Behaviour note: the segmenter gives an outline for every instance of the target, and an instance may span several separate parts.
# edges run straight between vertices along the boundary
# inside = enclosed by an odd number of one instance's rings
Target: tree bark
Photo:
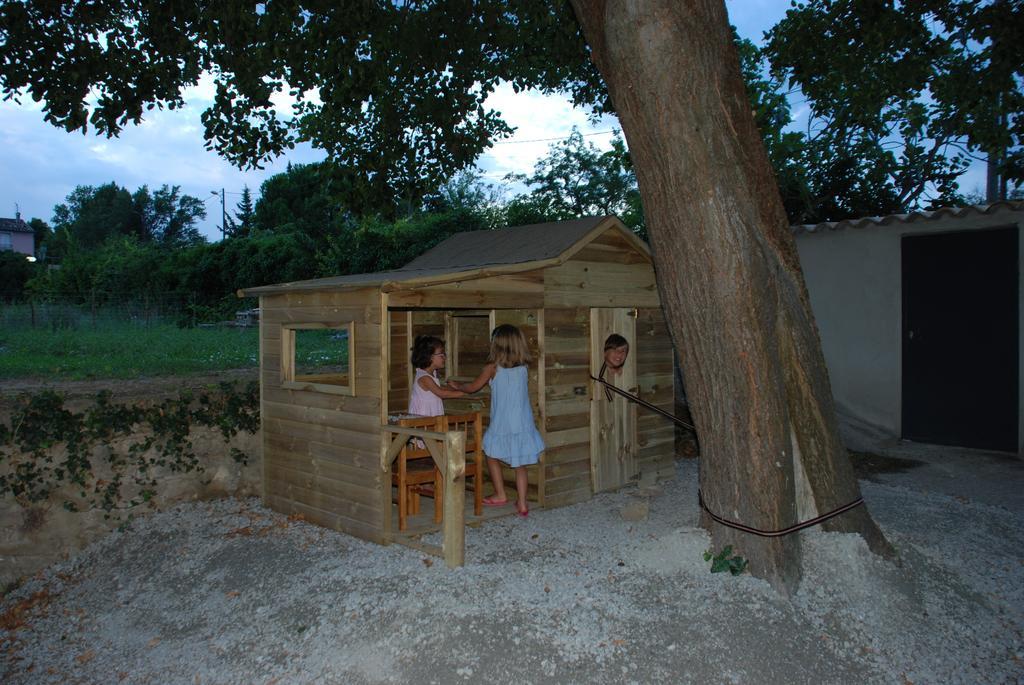
[[[706,504],[719,515],[761,529],[778,530],[845,504],[861,496],[848,455],[840,440],[828,377],[795,246],[772,170],[753,119],[723,0],[571,0],[598,69],[604,76],[634,162],[653,252],[660,296],[684,374],[688,397],[701,443],[700,482]],[[716,549],[728,544],[750,561],[750,570],[787,594],[794,591],[800,580],[800,534],[774,538],[759,537],[717,524],[705,516]],[[828,521],[829,530],[861,533],[874,551],[888,555],[893,551],[863,505]]]

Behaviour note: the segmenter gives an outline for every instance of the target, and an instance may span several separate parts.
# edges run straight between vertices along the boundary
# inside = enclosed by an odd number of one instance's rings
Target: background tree
[[[228,227],[227,235],[231,237],[249,236],[255,227],[255,212],[250,190],[246,184],[243,189],[241,198],[237,205],[234,217],[228,216]]]
[[[253,223],[256,229],[266,232],[283,233],[298,232],[320,243],[337,230],[335,224],[342,216],[342,209],[335,197],[330,174],[325,164],[312,164],[289,164],[285,172],[274,175],[263,182],[260,189],[260,197],[255,204]]]
[[[318,254],[318,271],[323,276],[351,273],[368,273],[397,269],[455,233],[489,228],[487,215],[465,208],[456,208],[444,212],[422,213],[394,221],[388,221],[375,217],[363,219],[355,228],[329,238],[325,249]]]
[[[423,213],[438,213],[462,211],[475,215],[471,223],[481,229],[490,229],[513,225],[505,221],[504,210],[503,190],[493,184],[486,182],[476,169],[468,169],[458,173],[447,182],[425,196],[423,206]]]
[[[66,250],[67,243],[72,242],[85,249],[95,248],[114,235],[133,235],[141,238],[143,233],[141,216],[131,194],[125,189],[112,182],[97,187],[89,186],[78,186],[69,194],[64,203],[54,206],[53,221],[55,233],[59,235],[59,245],[55,257],[59,259]]]
[[[150,195],[147,185],[140,188],[133,196],[136,211],[141,218],[141,236],[144,241],[152,242],[160,247],[171,249],[202,243],[206,241],[196,226],[198,220],[207,217],[204,203],[196,197],[181,194],[179,186],[164,185]]]
[[[32,218],[28,223],[33,230],[36,255],[40,260],[45,260],[49,248],[48,244],[52,239],[54,232],[48,223],[38,218]]]
[[[507,177],[511,180],[521,182],[532,189],[528,196],[514,200],[510,209],[515,213],[521,208],[538,212],[542,220],[559,220],[598,215],[617,215],[632,229],[646,239],[635,174],[624,142],[618,134],[613,137],[610,150],[602,151],[592,144],[586,142],[575,126],[566,140],[550,146],[548,156],[538,161],[532,175],[512,174]]]
[[[885,214],[938,204],[955,204],[960,200],[957,180],[972,159],[996,155],[998,173],[1015,184],[1024,178],[1024,48],[1019,38],[1024,32],[1024,6],[1020,2],[961,0],[925,0],[899,3],[858,0],[810,0],[794,7],[769,33],[765,51],[776,75],[801,90],[811,111],[801,163],[806,170],[810,199],[803,223]]]
[[[237,290],[255,283],[266,283],[308,279],[316,275],[316,244],[307,236],[297,232],[256,234],[252,237],[221,241],[171,253],[164,269],[178,279],[174,286],[177,291],[192,301],[192,308],[188,313],[188,320],[220,320],[233,317],[233,313],[242,307],[236,295]]]
[[[25,254],[6,250],[0,252],[0,300],[7,301],[17,301],[23,296],[26,283],[38,272],[38,266],[27,260]]]
[[[181,194],[178,186],[163,186],[152,194],[146,185],[132,193],[112,182],[98,187],[78,186],[68,196],[65,202],[55,206],[53,219],[56,236],[55,244],[58,258],[67,252],[69,243],[85,250],[95,249],[112,237],[129,236],[167,248],[177,248],[204,241],[196,226],[197,222],[206,216],[204,205],[198,198]]]
[[[325,150],[343,178],[366,178],[366,197],[378,196],[380,206],[398,206],[464,168],[509,127],[483,104],[498,82],[568,93],[575,103],[618,113],[633,159],[669,327],[680,357],[701,443],[701,487],[708,506],[762,529],[782,528],[815,511],[826,511],[853,500],[860,492],[838,433],[826,371],[793,241],[773,173],[754,124],[723,2],[573,0],[571,8],[559,0],[391,3],[262,2],[259,11],[234,4],[98,0],[91,3],[29,2],[0,5],[0,27],[7,38],[0,79],[8,95],[25,91],[45,103],[46,120],[74,131],[92,126],[106,135],[141,119],[146,105],[179,106],[184,88],[210,69],[217,87],[214,104],[203,116],[208,144],[239,165],[255,164],[304,139]],[[750,559],[752,572],[790,590],[800,578],[800,538],[761,539],[707,522],[716,546],[731,542]],[[860,532],[878,552],[890,549],[863,507],[828,522],[827,529]],[[291,114],[278,113],[269,96],[287,87],[299,99]]]

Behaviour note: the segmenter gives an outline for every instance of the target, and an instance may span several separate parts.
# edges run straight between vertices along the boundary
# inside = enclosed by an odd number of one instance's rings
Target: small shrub
[[[711,573],[717,573],[727,571],[734,576],[741,574],[746,570],[749,561],[739,556],[732,556],[732,547],[729,545],[716,555],[713,555],[713,550],[709,549],[703,553],[703,557],[705,561],[711,561]]]

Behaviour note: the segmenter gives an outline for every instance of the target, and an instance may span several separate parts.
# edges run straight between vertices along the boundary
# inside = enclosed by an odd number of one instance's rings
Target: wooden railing
[[[386,530],[389,539],[399,543],[442,558],[449,568],[464,566],[465,546],[464,526],[465,522],[464,504],[465,490],[465,448],[466,434],[461,431],[437,432],[386,424],[382,428],[382,468],[388,495]],[[441,474],[443,481],[443,503],[442,546],[424,544],[403,536],[395,536],[391,530],[390,502],[391,464],[410,438],[419,438],[424,444]]]

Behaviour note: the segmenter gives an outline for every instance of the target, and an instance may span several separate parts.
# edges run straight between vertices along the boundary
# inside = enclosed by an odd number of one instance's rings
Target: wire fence
[[[199,304],[194,296],[183,296],[179,293],[140,296],[132,294],[97,292],[87,296],[75,295],[58,295],[6,296],[0,292],[0,329],[9,331],[27,329],[74,330],[135,327],[143,328],[168,325],[187,327],[210,325],[250,325],[254,317],[248,314],[248,307],[256,306],[244,300],[238,301],[238,313],[218,311],[210,307]]]

